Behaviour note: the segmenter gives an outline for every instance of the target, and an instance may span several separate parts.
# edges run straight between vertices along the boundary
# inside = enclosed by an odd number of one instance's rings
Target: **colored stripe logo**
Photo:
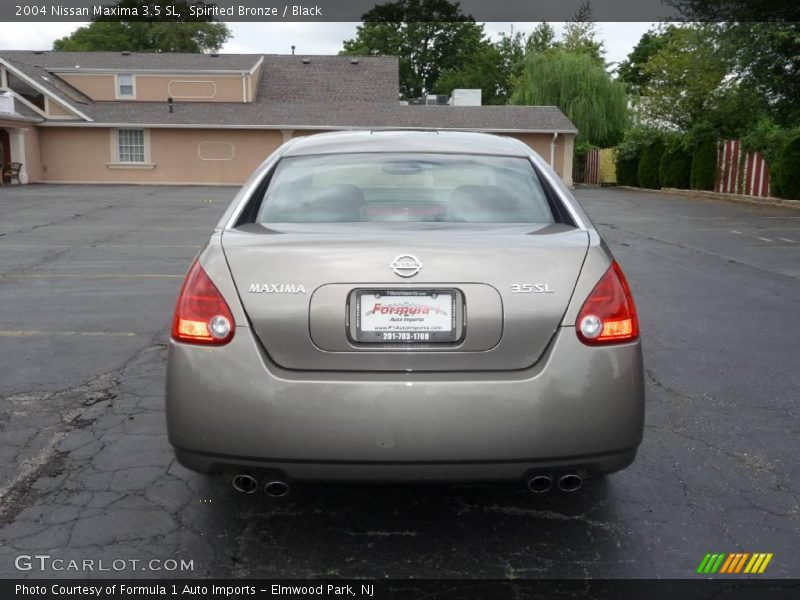
[[[702,574],[761,574],[765,571],[773,556],[773,553],[708,553],[704,557],[697,569],[695,573]]]

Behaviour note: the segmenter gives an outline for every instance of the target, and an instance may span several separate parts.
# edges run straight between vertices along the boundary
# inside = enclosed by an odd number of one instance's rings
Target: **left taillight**
[[[184,280],[177,300],[171,334],[173,339],[180,342],[205,345],[222,345],[228,343],[234,335],[234,320],[227,302],[202,268],[199,262],[195,261],[190,268]]]

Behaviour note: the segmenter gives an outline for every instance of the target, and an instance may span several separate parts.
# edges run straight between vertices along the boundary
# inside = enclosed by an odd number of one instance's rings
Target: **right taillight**
[[[200,265],[199,261],[194,261],[184,281],[177,300],[171,333],[174,340],[187,343],[207,345],[222,345],[228,343],[234,335],[234,320],[227,303],[222,295]]]
[[[629,342],[639,338],[639,328],[634,301],[623,272],[615,260],[611,265],[586,299],[577,318],[576,331],[580,340],[587,345],[596,345]]]

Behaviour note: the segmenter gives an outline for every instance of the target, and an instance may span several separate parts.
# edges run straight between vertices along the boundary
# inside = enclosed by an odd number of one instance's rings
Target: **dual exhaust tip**
[[[232,480],[232,485],[235,490],[241,493],[248,494],[252,494],[256,492],[260,485],[258,479],[251,474],[241,473],[234,476]],[[263,490],[268,496],[276,498],[286,496],[290,490],[290,486],[288,482],[281,480],[267,480],[263,486]]]
[[[527,480],[527,488],[531,493],[540,494],[547,493],[556,485],[563,492],[574,492],[580,489],[583,484],[583,477],[576,473],[566,473],[559,476],[557,482],[552,475],[546,474],[537,474]]]
[[[526,483],[529,491],[535,494],[542,494],[551,491],[555,484],[560,491],[569,493],[577,491],[583,486],[583,477],[576,473],[566,473],[561,475],[555,480],[551,474],[537,474],[528,479]],[[259,487],[259,481],[252,474],[240,473],[233,477],[232,484],[233,488],[240,493],[249,494],[255,493]],[[286,496],[290,490],[290,484],[283,480],[268,480],[263,485],[263,490],[269,496],[275,498]]]

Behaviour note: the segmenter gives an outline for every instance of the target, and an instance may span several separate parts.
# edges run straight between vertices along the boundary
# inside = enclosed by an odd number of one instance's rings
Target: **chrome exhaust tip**
[[[527,488],[532,493],[539,494],[549,492],[553,485],[553,478],[549,475],[541,474],[532,477],[527,480]]]
[[[574,473],[570,473],[561,476],[558,481],[558,486],[561,491],[566,492],[574,492],[580,489],[583,484],[583,478],[579,475]]]
[[[290,492],[290,487],[288,483],[284,481],[276,480],[267,482],[264,486],[264,490],[267,495],[274,498],[286,496]]]
[[[238,474],[232,478],[232,485],[235,490],[241,493],[250,494],[254,493],[258,488],[258,481],[252,475],[246,474]]]

